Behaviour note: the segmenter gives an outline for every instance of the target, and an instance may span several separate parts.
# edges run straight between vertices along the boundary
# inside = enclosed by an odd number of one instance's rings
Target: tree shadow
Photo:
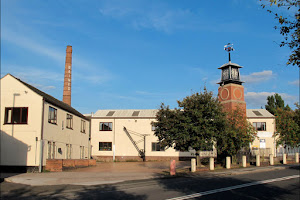
[[[52,199],[56,200],[75,199],[113,199],[126,199],[145,200],[147,197],[144,195],[136,195],[127,193],[123,191],[117,189],[116,186],[110,185],[88,186],[61,185],[47,186],[30,186],[21,184],[17,184],[4,182],[5,183],[1,183],[1,191],[0,195],[1,199],[8,199],[17,200],[22,199],[26,200],[33,199]]]
[[[202,174],[204,175],[190,175],[190,177],[178,177],[173,180],[163,179],[157,179],[158,183],[162,186],[164,190],[169,191],[174,191],[179,192],[183,195],[189,195],[197,193],[202,193],[206,192],[218,189],[245,184],[251,183],[255,182],[255,180],[243,178],[239,178],[219,176],[213,176]],[[268,200],[275,199],[286,199],[287,196],[291,195],[295,195],[295,193],[299,193],[299,184],[294,184],[290,186],[288,190],[276,186],[272,184],[261,184],[257,185],[253,185],[253,186],[236,189],[231,190],[223,192],[217,192],[212,194],[215,196],[209,195],[205,195],[201,196],[201,199],[264,199]]]

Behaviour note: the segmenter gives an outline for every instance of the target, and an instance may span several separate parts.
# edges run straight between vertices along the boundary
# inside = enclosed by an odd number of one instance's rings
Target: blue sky
[[[229,42],[233,43],[236,50],[232,54],[232,61],[244,67],[240,71],[244,83],[247,108],[260,108],[266,104],[266,97],[278,92],[288,104],[294,108],[293,104],[299,101],[299,68],[285,65],[290,53],[289,48],[280,48],[278,45],[283,37],[273,27],[277,24],[272,15],[260,7],[260,2],[256,0],[220,0],[210,1],[188,0],[156,0],[151,1],[135,0],[97,0],[93,1],[73,0],[1,0],[1,77],[9,73],[33,85],[62,101],[65,55],[66,45],[73,45],[72,106],[83,113],[90,113],[102,109],[156,109],[163,102],[172,108],[177,106],[177,101],[194,92],[202,91],[205,86],[216,95],[221,73],[217,68],[228,61],[228,54],[223,50],[223,46]],[[285,11],[278,11],[284,14],[292,14]]]

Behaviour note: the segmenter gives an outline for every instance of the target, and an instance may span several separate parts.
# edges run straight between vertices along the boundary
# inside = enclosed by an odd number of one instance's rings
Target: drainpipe
[[[39,170],[40,174],[42,172],[43,162],[43,139],[44,123],[44,108],[45,100],[43,97],[42,110],[41,125],[41,130],[40,145],[40,159],[39,166]]]

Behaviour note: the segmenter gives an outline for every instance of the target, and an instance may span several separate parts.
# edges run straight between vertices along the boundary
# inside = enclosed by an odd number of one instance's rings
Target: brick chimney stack
[[[64,81],[63,96],[63,102],[71,106],[71,84],[72,60],[72,46],[67,45],[66,52],[65,69]]]

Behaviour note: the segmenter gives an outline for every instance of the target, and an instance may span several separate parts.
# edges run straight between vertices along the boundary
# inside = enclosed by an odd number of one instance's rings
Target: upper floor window
[[[72,129],[73,127],[73,116],[67,113],[67,119],[66,117],[67,123],[66,124],[66,128]]]
[[[85,133],[86,123],[84,120],[81,120],[81,132],[84,133]]]
[[[7,107],[9,108],[5,108],[5,119],[4,123],[7,124],[27,124],[28,118],[28,107]]]
[[[156,131],[157,127],[152,124],[151,126],[151,130],[154,131]]]
[[[152,142],[152,151],[165,151],[165,149],[161,147],[162,146],[158,143],[156,143]]]
[[[112,131],[112,122],[100,122],[100,131]]]
[[[57,122],[57,109],[54,108],[49,106],[48,121],[49,123],[56,124]]]
[[[266,122],[253,122],[253,125],[257,131],[266,131]]]

